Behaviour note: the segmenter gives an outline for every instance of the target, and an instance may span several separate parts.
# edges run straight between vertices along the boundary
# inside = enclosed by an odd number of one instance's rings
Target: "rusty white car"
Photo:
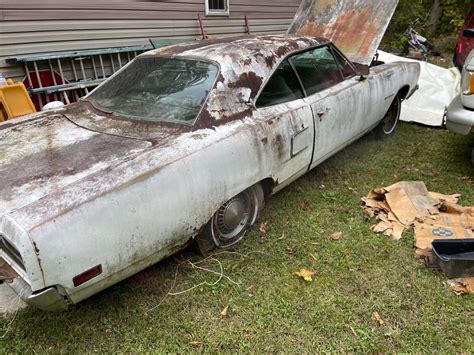
[[[391,135],[397,126],[402,101],[416,90],[420,67],[415,63],[380,64],[372,67],[352,62],[329,40],[312,36],[268,35],[225,38],[171,46],[142,54],[78,103],[0,124],[0,270],[3,279],[29,304],[45,310],[62,310],[155,263],[195,240],[203,252],[216,248],[227,248],[240,241],[257,220],[267,198],[371,130],[382,136]],[[364,57],[370,63],[372,53]]]

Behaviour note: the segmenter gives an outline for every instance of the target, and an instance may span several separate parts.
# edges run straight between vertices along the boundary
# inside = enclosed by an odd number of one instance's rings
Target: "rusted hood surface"
[[[121,162],[147,149],[152,143],[135,139],[124,138],[96,132],[82,128],[70,121],[62,113],[48,114],[42,113],[17,123],[6,122],[0,125],[0,140],[2,144],[2,149],[0,153],[0,214],[8,213],[31,204],[47,197],[51,204],[61,193],[62,189],[79,181],[104,172],[112,168]]]
[[[375,54],[398,4],[398,0],[303,0],[287,34],[302,36],[318,36],[330,39],[353,61],[363,64],[369,64]]]

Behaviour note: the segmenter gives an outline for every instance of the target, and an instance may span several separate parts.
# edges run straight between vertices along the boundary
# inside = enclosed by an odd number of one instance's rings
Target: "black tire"
[[[261,184],[256,184],[235,196],[222,205],[214,214],[210,220],[196,239],[198,248],[203,255],[207,255],[211,251],[216,248],[226,249],[233,246],[242,240],[246,233],[256,222],[259,218],[265,202],[263,189]]]
[[[374,130],[374,135],[375,133],[376,138],[381,139],[392,136],[395,133],[396,127],[399,121],[401,112],[401,105],[402,101],[400,93],[396,95],[396,96],[389,108],[385,116]]]

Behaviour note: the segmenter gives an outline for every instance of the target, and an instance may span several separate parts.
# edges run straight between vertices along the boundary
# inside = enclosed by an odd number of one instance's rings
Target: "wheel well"
[[[272,194],[273,190],[277,184],[272,178],[267,178],[261,181],[260,182],[260,183],[263,189],[265,198],[266,199]]]
[[[410,89],[411,88],[407,85],[400,89],[399,94],[400,92],[400,96],[402,100],[404,99],[408,96]]]

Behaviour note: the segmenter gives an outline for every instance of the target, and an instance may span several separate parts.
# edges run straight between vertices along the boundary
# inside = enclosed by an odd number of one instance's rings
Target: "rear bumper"
[[[461,95],[458,95],[451,103],[447,109],[446,120],[446,127],[451,131],[463,135],[467,135],[473,131],[474,125],[474,110],[470,110],[464,107],[461,99]]]
[[[43,290],[32,293],[30,286],[23,280],[19,277],[10,282],[6,282],[20,297],[24,302],[30,306],[41,309],[47,311],[59,311],[66,310],[68,306],[68,303],[65,297],[60,294],[56,287],[50,287]]]
[[[56,287],[49,287],[39,291],[33,292],[29,284],[26,282],[0,257],[0,274],[5,281],[26,304],[47,311],[61,311],[67,309],[68,303],[67,299],[62,295]]]

